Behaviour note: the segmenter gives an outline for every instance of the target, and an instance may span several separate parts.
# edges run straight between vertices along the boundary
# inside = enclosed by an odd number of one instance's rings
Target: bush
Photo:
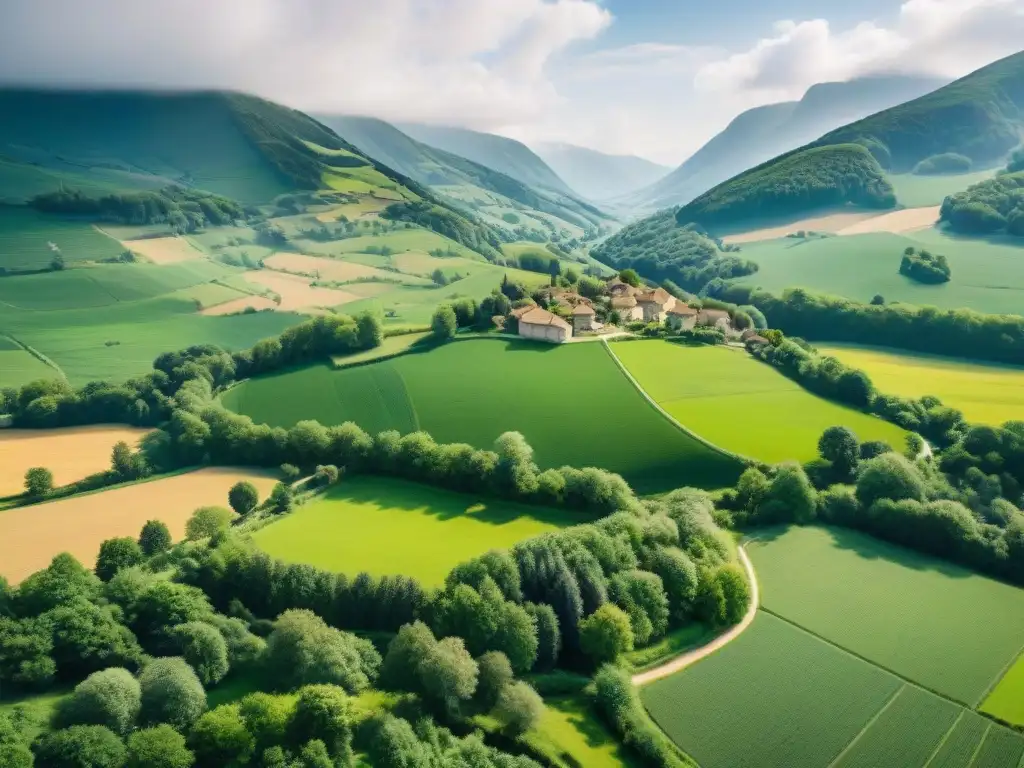
[[[255,741],[240,714],[238,704],[228,704],[219,706],[203,714],[194,724],[189,735],[188,743],[194,752],[198,763],[204,766],[239,766],[247,764],[252,756],[255,748]]]
[[[228,497],[231,508],[239,515],[245,515],[252,511],[259,503],[259,495],[258,491],[254,485],[247,481],[238,481],[229,491]]]
[[[583,652],[596,664],[614,661],[620,655],[633,649],[633,634],[629,617],[623,610],[607,602],[579,624],[580,646]]]
[[[124,768],[190,768],[194,762],[194,755],[186,746],[185,738],[166,723],[154,727],[136,731],[127,739],[127,761]]]
[[[503,731],[514,737],[520,736],[537,725],[544,712],[544,702],[535,690],[527,683],[520,681],[505,685],[500,694],[492,715],[502,724]]]
[[[141,690],[141,722],[152,725],[167,723],[182,731],[187,729],[206,711],[206,693],[194,670],[182,658],[155,658],[145,666],[139,678]]]
[[[951,279],[951,270],[945,256],[940,254],[935,255],[926,250],[918,251],[908,246],[902,258],[899,273],[923,284],[936,284],[947,282]]]
[[[304,744],[316,738],[324,743],[330,756],[340,765],[350,765],[352,757],[352,714],[348,696],[342,688],[331,685],[310,685],[299,689],[298,698],[289,726],[288,736],[291,744]]]
[[[478,660],[479,675],[476,696],[476,700],[482,711],[489,711],[497,704],[499,696],[504,688],[515,680],[512,668],[505,654],[495,651],[491,651],[482,655]]]
[[[305,684],[322,683],[337,685],[352,694],[365,690],[376,679],[381,663],[380,657],[370,642],[328,626],[322,619],[310,610],[286,610],[277,620],[267,643],[265,658],[266,669],[276,683],[283,688],[294,688]]]
[[[41,736],[35,745],[35,757],[40,768],[122,768],[126,762],[127,754],[125,747],[117,735],[107,728],[96,725],[76,725],[66,729],[53,731]]]
[[[35,467],[27,470],[25,474],[25,480],[24,485],[28,496],[33,499],[40,499],[44,498],[50,494],[54,487],[54,480],[52,472],[48,469],[44,467]]]
[[[106,540],[101,544],[95,568],[96,575],[104,581],[109,581],[119,570],[139,564],[143,559],[143,553],[139,544],[131,537],[119,537]]]
[[[128,670],[120,668],[109,668],[92,674],[77,686],[69,697],[61,701],[55,714],[56,722],[62,727],[74,725],[101,725],[123,736],[133,729],[141,708],[141,685]]]
[[[227,645],[224,638],[216,628],[201,622],[190,622],[175,626],[168,631],[180,654],[193,669],[204,687],[214,685],[224,678],[229,670],[228,653]]]
[[[455,312],[453,308],[450,304],[441,304],[434,312],[431,322],[432,333],[434,338],[440,341],[445,341],[454,338],[457,329],[457,320]]]
[[[867,509],[880,499],[898,500],[909,499],[920,501],[925,498],[925,482],[919,470],[904,457],[895,453],[886,453],[864,462],[856,484],[856,496],[860,504]]]
[[[144,555],[150,557],[168,550],[172,543],[171,535],[167,526],[160,520],[150,520],[145,523],[140,534],[138,543]]]
[[[218,533],[226,531],[230,528],[231,523],[236,515],[231,510],[216,506],[200,507],[195,511],[186,524],[186,539],[190,541],[196,541],[207,538],[211,538]]]

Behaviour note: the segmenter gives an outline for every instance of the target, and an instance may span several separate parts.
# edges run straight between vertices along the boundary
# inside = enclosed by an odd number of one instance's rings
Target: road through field
[[[726,632],[705,645],[683,654],[660,666],[635,675],[631,679],[633,685],[640,686],[671,675],[684,669],[720,649],[741,635],[753,622],[759,606],[759,592],[757,578],[751,562],[743,546],[739,545],[738,550],[739,558],[745,570],[751,589],[749,606],[741,621]]]

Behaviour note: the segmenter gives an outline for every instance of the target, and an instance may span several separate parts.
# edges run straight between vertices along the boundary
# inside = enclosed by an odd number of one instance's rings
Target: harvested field
[[[115,536],[136,536],[148,519],[158,519],[167,524],[175,541],[183,537],[186,523],[195,509],[205,505],[226,505],[228,489],[241,479],[255,483],[262,497],[269,493],[276,480],[270,476],[252,471],[226,468],[206,468],[185,474],[27,507],[16,508],[0,513],[0,574],[14,584],[47,565],[56,554],[68,551],[89,568],[93,567],[101,542]]]
[[[29,468],[44,466],[53,471],[56,486],[65,485],[109,468],[112,448],[117,442],[124,441],[134,446],[149,429],[115,426],[89,426],[46,430],[10,429],[0,430],[0,497],[24,492],[24,474]]]
[[[257,310],[267,309],[276,310],[280,307],[271,299],[260,296],[245,296],[201,309],[200,314],[210,316],[217,316],[237,314],[250,307]]]
[[[943,561],[907,550],[847,529],[812,527],[767,530],[746,546],[761,582],[761,607],[916,683],[973,708],[1021,650],[1024,639],[1024,590],[995,581]]]
[[[847,212],[838,212],[801,219],[787,224],[761,228],[745,232],[728,235],[722,238],[723,242],[730,244],[739,244],[781,238],[800,231],[834,233],[868,219],[877,217],[877,212],[871,211],[851,211]]]
[[[335,289],[312,287],[310,278],[263,270],[244,273],[247,281],[272,291],[281,297],[281,301],[276,308],[280,311],[294,311],[310,308],[327,308],[360,298],[353,293]]]
[[[350,261],[291,253],[277,253],[263,260],[264,264],[271,269],[317,277],[321,280],[341,282],[364,278],[375,278],[391,281],[403,279],[402,275]],[[424,282],[412,278],[412,282]]]
[[[891,212],[863,220],[840,229],[837,235],[847,235],[862,234],[872,232],[883,232],[896,233],[909,232],[930,227],[938,221],[940,206],[930,206],[928,207],[912,208]]]
[[[123,245],[128,249],[140,254],[150,261],[156,264],[169,264],[202,257],[203,253],[189,243],[188,239],[181,237],[161,237],[144,239],[123,241]]]
[[[300,562],[352,575],[365,571],[374,575],[408,575],[429,587],[440,586],[453,566],[494,548],[503,549],[532,536],[589,520],[581,514],[471,496],[390,478],[356,477],[345,479],[322,498],[302,506],[289,515],[255,532],[254,540],[271,555],[290,562]],[[430,542],[443,542],[443,546],[424,546]]]

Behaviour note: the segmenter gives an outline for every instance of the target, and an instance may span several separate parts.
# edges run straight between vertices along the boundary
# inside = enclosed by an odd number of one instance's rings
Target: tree
[[[743,618],[749,605],[750,599],[750,588],[743,570],[737,565],[729,563],[722,566],[716,572],[715,576],[721,587],[725,601],[724,606],[724,622],[729,625],[737,623]]]
[[[52,472],[48,469],[44,467],[33,467],[26,471],[24,485],[28,496],[34,499],[40,499],[49,495],[52,491],[54,487],[54,480]]]
[[[499,695],[505,687],[514,681],[514,674],[508,659],[503,653],[496,651],[491,651],[484,654],[477,660],[479,672],[476,700],[482,711],[489,711],[497,704]]]
[[[535,726],[539,721],[544,711],[544,702],[537,692],[526,682],[520,681],[506,685],[500,693],[493,715],[502,725],[505,732],[514,737],[520,736]]]
[[[895,501],[906,499],[923,501],[925,496],[925,482],[919,470],[903,456],[890,452],[878,456],[862,463],[856,486],[856,497],[866,510],[879,499],[889,499]]]
[[[70,554],[65,552],[55,556],[48,567],[31,575],[20,584],[16,596],[17,611],[20,616],[37,616],[63,603],[67,603],[79,597],[92,601],[100,594],[101,582],[93,573],[85,568]]]
[[[170,628],[169,633],[180,654],[193,669],[204,686],[214,685],[224,678],[229,670],[227,645],[224,638],[218,630],[208,624],[200,622],[189,622]]]
[[[143,553],[138,543],[132,537],[118,537],[105,540],[101,544],[95,568],[96,575],[103,581],[109,581],[120,569],[140,564],[143,559]]]
[[[284,742],[294,703],[287,696],[277,696],[261,692],[255,692],[244,697],[239,703],[239,711],[256,743],[256,753],[262,753],[265,749]]]
[[[660,577],[650,572],[639,570],[633,570],[615,574],[611,580],[610,596],[613,601],[628,614],[635,647],[640,647],[663,635],[668,628],[669,610],[668,600]]]
[[[206,711],[206,693],[194,670],[182,658],[168,657],[153,659],[145,666],[139,678],[141,690],[141,721],[145,724],[167,723],[180,730],[186,730]]]
[[[871,305],[880,306],[885,304],[885,300],[883,296],[879,294],[875,294],[870,301]]]
[[[639,287],[641,283],[640,277],[636,271],[630,268],[621,270],[618,275],[619,280],[633,287]]]
[[[441,304],[435,311],[432,317],[431,323],[432,333],[435,339],[442,341],[446,341],[454,338],[457,328],[457,320],[455,312],[453,308],[450,304]]]
[[[344,689],[333,685],[308,685],[299,689],[298,697],[288,730],[289,741],[294,745],[304,744],[314,739],[323,741],[330,756],[340,765],[351,765],[353,718],[349,698]]]
[[[358,341],[360,346],[367,349],[380,346],[384,338],[384,329],[381,320],[376,316],[368,312],[360,315],[357,319],[357,329]]]
[[[255,747],[255,740],[242,718],[237,704],[224,704],[201,715],[191,728],[188,743],[200,765],[217,766],[241,766],[247,764],[252,757]]]
[[[579,623],[580,649],[597,665],[617,659],[620,655],[633,649],[633,635],[629,616],[617,606],[607,603]]]
[[[228,530],[235,515],[231,510],[216,506],[209,506],[197,508],[186,524],[186,540],[195,541],[212,537],[216,534]]]
[[[331,758],[329,752],[325,743],[318,739],[313,739],[302,746],[299,756],[299,760],[302,768],[334,768],[335,764]]]
[[[190,768],[194,763],[194,755],[187,747],[184,737],[167,724],[161,724],[154,727],[136,731],[127,739],[127,761],[124,768]]]
[[[268,639],[265,660],[266,669],[281,687],[295,687],[306,684],[327,683],[337,685],[352,694],[365,690],[376,677],[381,663],[380,657],[370,642],[328,626],[322,619],[310,610],[292,610],[284,611],[275,623],[273,631]]]
[[[50,610],[39,617],[48,625],[53,642],[51,655],[57,666],[59,676],[65,679],[80,679],[86,675],[110,666],[126,666],[135,668],[141,656],[141,649],[131,631],[117,620],[116,610],[108,606],[100,606],[81,597],[77,597]]]
[[[420,621],[402,626],[395,637],[389,643],[380,674],[380,685],[392,690],[418,690],[418,668],[420,663],[435,646],[437,641],[429,627]]]
[[[152,652],[173,652],[175,646],[166,635],[167,628],[193,621],[206,621],[212,617],[213,612],[208,599],[201,589],[187,585],[163,580],[156,580],[149,585],[136,600],[131,625],[144,647]]]
[[[259,502],[259,495],[258,491],[254,485],[247,481],[238,481],[229,491],[228,497],[231,508],[239,515],[245,515],[255,509]]]
[[[538,672],[553,669],[557,662],[561,649],[561,636],[557,616],[553,608],[547,604],[526,603],[524,607],[535,623],[538,642],[537,656],[534,667]]]
[[[859,462],[859,442],[856,436],[850,429],[840,426],[833,426],[824,431],[818,443],[818,450],[820,455],[832,464],[833,469],[840,480],[845,480],[851,477]]]
[[[141,685],[128,670],[121,668],[109,668],[92,674],[76,686],[72,694],[60,702],[55,717],[61,728],[73,725],[101,725],[122,736],[133,729],[141,707]]]
[[[448,637],[438,642],[419,664],[418,672],[424,696],[450,715],[457,715],[461,702],[468,700],[474,695],[478,682],[478,666],[466,649],[462,638]]]
[[[173,542],[167,525],[160,520],[149,520],[143,525],[138,542],[144,555],[150,557],[168,550]]]
[[[285,514],[292,510],[294,502],[294,494],[290,486],[283,482],[279,482],[274,486],[268,499],[268,505],[271,511],[277,514]]]
[[[106,727],[95,725],[76,725],[68,728],[47,733],[40,737],[35,746],[36,761],[40,768],[123,768],[128,754],[119,737]]]
[[[793,521],[802,524],[811,522],[816,515],[816,496],[815,491],[803,468],[795,464],[784,464],[777,468],[775,476],[772,480],[766,498],[760,507],[759,520],[764,523]]]
[[[112,448],[111,463],[112,470],[121,480],[134,480],[145,476],[148,470],[143,455],[134,453],[127,442],[120,441]]]
[[[0,768],[32,768],[34,763],[33,755],[29,748],[23,744],[15,742],[9,743],[4,743],[0,742]]]

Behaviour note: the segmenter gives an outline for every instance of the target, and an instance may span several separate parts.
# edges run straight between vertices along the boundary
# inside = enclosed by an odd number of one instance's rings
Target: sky
[[[503,134],[531,143],[550,141],[573,143],[611,153],[638,155],[671,166],[678,164],[746,108],[799,98],[813,83],[876,73],[900,72],[954,78],[1024,48],[1024,0],[371,0],[6,0],[0,30],[0,82],[28,84],[176,88],[229,88],[252,92],[306,111],[369,114],[389,120],[450,124]]]

